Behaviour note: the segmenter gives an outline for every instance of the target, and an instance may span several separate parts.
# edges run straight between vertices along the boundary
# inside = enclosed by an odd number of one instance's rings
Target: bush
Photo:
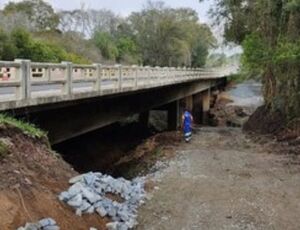
[[[9,35],[1,30],[0,31],[0,58],[3,60],[13,60],[17,58],[24,59],[29,59],[35,62],[52,62],[71,61],[78,64],[87,64],[91,62],[84,57],[74,53],[68,53],[63,46],[60,45],[53,42],[49,42],[42,40],[34,39],[30,33],[23,29],[18,28],[13,30]]]

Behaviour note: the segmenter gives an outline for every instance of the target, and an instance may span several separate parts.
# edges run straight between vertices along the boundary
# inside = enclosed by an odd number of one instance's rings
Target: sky
[[[139,11],[146,4],[147,0],[45,0],[48,2],[57,10],[61,9],[68,10],[80,8],[82,3],[88,8],[97,9],[105,8],[113,11],[118,14],[125,16],[129,15],[132,11]],[[188,7],[192,8],[198,12],[200,20],[200,22],[209,22],[209,18],[207,15],[207,11],[209,10],[212,0],[206,0],[202,3],[199,3],[199,0],[164,0],[167,6],[176,7]],[[2,8],[10,0],[0,0],[0,8]],[[17,1],[19,0],[12,0]]]

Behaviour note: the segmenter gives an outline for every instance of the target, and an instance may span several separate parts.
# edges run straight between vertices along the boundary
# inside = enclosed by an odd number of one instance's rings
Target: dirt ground
[[[243,229],[247,230],[258,229],[282,229],[293,230],[300,229],[300,221],[299,217],[300,209],[300,174],[299,157],[286,154],[268,149],[269,145],[262,143],[254,142],[237,128],[202,128],[197,133],[190,144],[184,144],[178,147],[176,157],[168,161],[167,165],[153,175],[155,185],[151,199],[140,209],[138,230],[158,230],[181,229],[179,230],[206,229]]]
[[[68,188],[68,179],[77,174],[70,166],[52,152],[44,141],[35,139],[25,135],[19,130],[15,128],[3,126],[0,125],[0,139],[1,143],[6,143],[7,152],[0,151],[0,181],[0,230],[13,230],[25,225],[28,222],[36,222],[41,219],[50,217],[56,220],[62,230],[68,230],[72,229],[85,230],[94,227],[101,229],[105,228],[106,219],[100,219],[97,215],[85,216],[78,218],[72,209],[58,200],[58,194]]]

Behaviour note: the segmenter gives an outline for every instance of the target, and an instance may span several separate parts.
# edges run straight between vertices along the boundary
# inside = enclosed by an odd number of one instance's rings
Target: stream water
[[[252,107],[256,109],[257,107],[262,106],[264,102],[262,94],[262,84],[258,82],[250,80],[251,81],[246,81],[240,84],[238,84],[229,90],[228,93],[233,102],[228,105]]]

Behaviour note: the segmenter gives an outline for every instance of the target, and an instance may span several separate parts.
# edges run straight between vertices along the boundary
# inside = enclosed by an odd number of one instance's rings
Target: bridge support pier
[[[170,103],[168,106],[168,129],[171,130],[177,130],[179,128],[180,124],[180,112],[179,101],[177,101]]]
[[[202,112],[203,110],[202,119],[202,123],[204,124],[208,124],[209,122],[209,117],[210,103],[210,99],[211,95],[210,90],[208,90],[202,93]]]
[[[201,124],[203,121],[203,111],[202,106],[203,102],[202,101],[203,95],[202,93],[198,93],[194,95],[193,96],[193,112],[194,122],[197,124]]]
[[[143,112],[139,114],[139,122],[143,125],[147,127],[148,127],[149,122],[149,118],[150,112],[148,111],[144,112]]]

